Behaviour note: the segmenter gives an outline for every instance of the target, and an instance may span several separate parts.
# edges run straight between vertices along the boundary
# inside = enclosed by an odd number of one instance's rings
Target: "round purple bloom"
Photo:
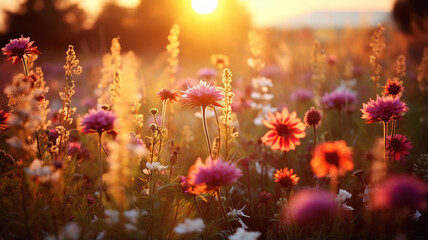
[[[8,60],[12,60],[12,63],[16,64],[19,61],[25,57],[23,56],[27,56],[31,54],[41,54],[37,49],[37,47],[33,46],[34,41],[29,42],[31,41],[29,37],[25,38],[21,35],[21,37],[17,39],[11,39],[9,43],[4,47],[2,49],[2,53],[8,57]]]
[[[426,184],[421,180],[417,178],[410,175],[398,175],[390,177],[376,186],[373,193],[371,197],[371,202],[373,209],[392,209],[390,208],[399,209],[407,208],[413,210],[417,209],[422,210],[426,207],[426,199],[428,192],[428,188]]]
[[[331,109],[335,108],[340,110],[349,105],[357,103],[356,102],[356,97],[355,93],[345,89],[340,89],[342,90],[336,90],[330,93],[325,93],[323,97],[321,98],[321,102],[324,108],[327,109]]]
[[[287,208],[285,208],[289,222],[293,222],[301,226],[308,224],[315,224],[320,222],[326,219],[333,218],[337,215],[338,211],[337,205],[335,201],[335,195],[330,192],[322,190],[310,189],[306,189],[308,190],[303,190],[295,194],[291,199],[289,203]]]
[[[238,178],[242,175],[242,171],[236,167],[234,163],[228,162],[224,162],[220,159],[213,160],[209,157],[199,168],[195,178],[195,184],[200,185],[205,184],[207,191],[216,190],[220,187],[229,185],[233,183]]]
[[[362,119],[365,119],[368,124],[375,122],[389,122],[390,120],[403,118],[403,114],[409,110],[405,103],[401,102],[399,98],[385,97],[387,96],[379,97],[378,95],[376,101],[371,99],[368,103],[363,103],[363,109],[361,109],[363,114]]]
[[[83,127],[81,131],[84,133],[97,133],[101,134],[103,132],[113,132],[114,124],[115,121],[117,117],[116,116],[113,112],[104,110],[102,109],[99,110],[91,109],[88,114],[86,114],[83,118],[82,122],[80,124],[81,127]]]
[[[393,155],[395,160],[398,161],[404,157],[409,154],[409,150],[413,148],[410,141],[403,135],[399,134],[395,134],[393,138],[391,135],[387,136],[387,145],[386,147],[388,151],[391,155]]]
[[[291,93],[290,98],[293,101],[303,102],[311,100],[314,96],[313,92],[310,90],[302,88],[299,88],[297,89]]]
[[[305,121],[306,126],[310,127],[312,126],[316,127],[320,122],[322,117],[321,113],[313,107],[311,107],[305,114],[304,119],[304,123]]]

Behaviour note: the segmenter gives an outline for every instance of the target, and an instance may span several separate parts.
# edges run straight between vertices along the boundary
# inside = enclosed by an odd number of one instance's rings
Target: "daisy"
[[[285,169],[277,169],[275,174],[274,175],[274,180],[285,188],[291,187],[297,184],[297,183],[300,178],[295,174],[293,174],[293,169],[288,170],[288,168],[283,168]]]

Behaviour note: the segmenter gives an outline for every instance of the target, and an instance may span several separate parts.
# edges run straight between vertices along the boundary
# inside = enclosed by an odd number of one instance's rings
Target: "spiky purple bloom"
[[[238,178],[242,175],[242,171],[236,167],[234,163],[228,162],[224,162],[220,159],[213,160],[209,157],[199,168],[195,178],[195,184],[200,185],[205,184],[207,191],[216,190],[220,188],[218,187],[231,185]]]
[[[204,80],[213,78],[217,78],[217,70],[210,68],[201,68],[197,73],[197,77],[200,79],[204,79]]]
[[[326,219],[333,218],[338,215],[338,210],[337,205],[335,201],[335,195],[330,192],[322,190],[310,189],[306,189],[308,190],[303,190],[295,194],[291,199],[288,205],[285,209],[289,222],[293,222],[301,226],[308,224],[314,224],[319,223]]]
[[[82,122],[80,124],[81,127],[83,127],[81,131],[84,133],[97,133],[101,134],[103,132],[109,132],[107,133],[113,132],[114,124],[117,117],[116,116],[113,112],[104,110],[102,109],[99,110],[91,109],[88,114],[86,114],[83,118]]]
[[[7,61],[8,60],[12,60],[12,63],[16,64],[18,62],[26,56],[30,55],[31,54],[40,54],[42,53],[37,50],[37,47],[33,46],[34,41],[30,41],[30,37],[24,38],[21,34],[21,37],[16,39],[11,39],[9,43],[4,47],[2,49],[3,56],[4,55],[8,57]]]
[[[387,140],[386,144],[387,151],[392,155],[393,155],[395,160],[398,161],[404,157],[409,154],[409,150],[413,148],[410,141],[403,135],[399,134],[395,134],[393,138],[391,135],[387,136]]]
[[[214,106],[221,107],[221,105],[217,102],[221,100],[225,97],[221,94],[221,90],[217,90],[215,86],[212,86],[208,83],[201,80],[198,85],[193,87],[189,87],[184,93],[181,98],[182,105],[188,105],[192,107],[200,107],[205,108],[209,106]]]
[[[324,109],[331,109],[335,108],[340,110],[349,105],[355,104],[356,102],[356,97],[355,93],[345,89],[340,89],[342,90],[336,90],[330,93],[325,93],[323,97],[321,99],[321,103]]]
[[[311,107],[305,114],[304,119],[304,123],[305,121],[306,126],[311,127],[311,126],[315,127],[320,123],[322,116],[320,112],[313,107]]]
[[[417,178],[410,175],[397,175],[390,177],[376,186],[373,193],[371,197],[371,205],[373,209],[400,209],[407,208],[411,210],[417,209],[421,210],[425,209],[427,203],[426,199],[428,192],[428,186],[421,180]]]
[[[408,108],[405,103],[401,102],[399,98],[385,97],[387,96],[380,97],[377,95],[376,101],[371,99],[368,103],[363,103],[363,109],[361,109],[362,114],[362,119],[365,119],[368,124],[375,122],[389,122],[390,120],[403,118],[404,113],[408,111]]]
[[[314,93],[310,90],[302,88],[298,88],[290,94],[290,99],[293,101],[303,102],[311,100],[314,97]]]

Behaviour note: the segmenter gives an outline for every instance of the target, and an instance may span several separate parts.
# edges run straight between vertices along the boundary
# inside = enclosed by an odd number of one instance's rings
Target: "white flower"
[[[139,216],[139,214],[137,210],[131,209],[133,210],[128,210],[123,212],[123,214],[128,220],[130,222],[134,224],[138,223],[137,222],[137,220]]]
[[[134,224],[126,223],[125,225],[124,223],[125,230],[128,231],[133,231],[137,230],[137,228]]]
[[[107,209],[106,210],[105,208],[104,213],[107,218],[106,217],[106,222],[111,225],[115,225],[115,224],[119,223],[119,212],[115,210]]]
[[[250,216],[244,214],[242,210],[247,206],[242,207],[244,208],[238,209],[240,210],[229,208],[232,210],[226,214],[228,215],[226,216],[231,216],[237,218],[238,222],[240,223],[242,228],[246,229],[249,227],[247,226],[246,226],[240,217],[243,217],[250,218]]]
[[[361,194],[362,199],[363,198],[362,200],[364,203],[369,201],[370,200],[370,196],[373,190],[374,189],[370,188],[370,185],[367,185],[365,189],[363,194]]]
[[[51,174],[51,171],[49,166],[43,166],[43,162],[42,161],[38,159],[34,159],[28,168],[25,168],[25,170],[28,174],[38,176],[45,176]]]
[[[246,230],[242,228],[238,228],[235,234],[229,236],[229,240],[254,240],[258,239],[261,234],[260,232],[250,231],[246,231]]]
[[[79,239],[81,232],[81,227],[75,222],[69,222],[64,228],[64,235],[66,239],[76,240]]]
[[[168,166],[163,166],[160,162],[156,162],[150,163],[151,162],[146,162],[146,168],[148,169],[143,169],[143,173],[147,174],[151,174],[149,173],[154,172],[164,170],[168,168]]]
[[[415,210],[417,211],[412,215],[412,219],[415,221],[419,221],[420,220],[421,212],[420,214],[419,210]]]
[[[343,189],[341,189],[339,190],[339,194],[337,194],[337,196],[335,200],[336,203],[339,204],[344,204],[346,200],[351,198],[352,196],[352,194],[347,191]]]
[[[144,196],[149,196],[150,194],[150,190],[148,189],[144,189],[143,188],[142,193]],[[144,173],[145,168],[143,171]]]
[[[260,93],[256,92],[252,92],[251,94],[251,98],[256,99],[260,99],[261,97]]]
[[[96,240],[103,240],[106,234],[106,233],[107,232],[104,231],[100,232],[96,238]]]
[[[275,95],[271,94],[266,93],[264,94],[263,95],[263,99],[266,100],[272,100],[274,96]]]
[[[174,229],[175,232],[179,234],[193,233],[196,232],[202,232],[202,231],[205,226],[205,225],[202,219],[200,218],[193,220],[186,218],[184,223],[181,223],[177,225]]]
[[[341,204],[338,206],[342,208],[342,210],[348,211],[352,211],[355,209],[351,207],[344,203],[345,204]]]

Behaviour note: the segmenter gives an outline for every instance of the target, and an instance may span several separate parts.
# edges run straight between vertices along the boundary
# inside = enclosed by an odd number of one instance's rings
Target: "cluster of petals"
[[[183,223],[179,223],[174,229],[175,232],[179,234],[198,233],[202,232],[202,231],[205,227],[204,221],[200,218],[195,219],[193,220],[186,218],[184,222]]]
[[[201,163],[198,168],[198,170],[195,176],[195,184],[197,185],[206,184],[206,191],[218,190],[222,186],[227,186],[232,184],[242,175],[242,171],[236,167],[234,163],[228,162],[224,162],[221,158],[213,160],[209,157],[205,160],[205,164]]]
[[[409,150],[413,148],[410,141],[403,135],[399,134],[396,134],[392,137],[391,135],[387,136],[386,142],[386,146],[387,150],[394,158],[397,161],[401,160],[401,159],[409,154]]]
[[[311,107],[305,114],[304,118],[304,122],[306,126],[311,127],[311,126],[316,127],[320,122],[322,118],[322,116],[320,112],[313,107]]]
[[[143,173],[148,174],[155,172],[164,170],[168,168],[168,166],[166,166],[162,165],[160,162],[155,162],[149,163],[151,162],[146,162],[146,169],[143,169]]]
[[[390,120],[399,119],[403,118],[403,114],[408,111],[408,108],[404,102],[401,102],[399,98],[385,97],[386,96],[380,97],[378,95],[376,100],[369,99],[371,100],[367,103],[363,103],[363,109],[360,110],[363,112],[362,119],[365,119],[366,123],[381,122],[381,121],[385,122],[389,122]]]
[[[8,60],[12,60],[12,63],[16,64],[18,62],[26,56],[28,56],[31,54],[42,54],[37,50],[37,46],[33,46],[34,41],[30,41],[30,37],[25,38],[22,36],[19,38],[15,39],[11,39],[9,43],[4,47],[3,46],[2,51],[3,55],[7,56]]]
[[[162,103],[164,101],[175,102],[179,100],[180,94],[172,90],[168,89],[164,89],[160,91],[156,94],[156,97],[161,98]]]
[[[215,86],[211,86],[208,82],[200,81],[199,84],[193,87],[188,87],[188,88],[181,97],[181,101],[183,105],[188,105],[192,107],[200,107],[205,108],[209,106],[214,106],[221,107],[220,102],[224,97],[221,92],[221,90],[218,90]]]
[[[283,168],[285,169],[277,169],[274,175],[274,181],[278,183],[285,188],[291,187],[297,184],[300,177],[296,177],[298,176],[295,174],[293,174],[293,169],[288,170],[288,168]]]
[[[352,196],[352,194],[347,191],[343,189],[340,189],[335,200],[335,201],[338,205],[341,210],[350,211],[354,210],[354,209],[346,204],[346,200],[350,199]]]
[[[116,116],[113,112],[100,109],[101,110],[90,109],[88,114],[86,114],[80,124],[81,128],[82,127],[81,131],[84,133],[98,133],[100,134],[104,132],[112,132],[115,124]]]
[[[394,79],[395,80],[388,79],[384,87],[383,85],[383,90],[382,95],[386,96],[390,96],[394,98],[396,97],[400,97],[402,94],[404,90],[404,88],[400,82],[398,80]]]
[[[264,120],[263,124],[270,129],[260,140],[267,145],[270,145],[273,150],[277,150],[286,151],[294,150],[296,146],[301,144],[299,139],[306,136],[305,126],[300,119],[296,117],[296,112],[289,113],[288,109],[284,107],[281,112],[276,112],[275,114],[269,113],[269,120]]]
[[[260,237],[261,233],[262,232],[254,231],[247,231],[243,228],[237,228],[236,232],[232,235],[229,236],[229,240],[256,240]]]
[[[317,176],[322,177],[328,174],[335,175],[345,175],[347,171],[351,171],[354,167],[351,149],[347,146],[345,141],[341,140],[341,141],[330,142],[326,142],[321,144],[316,147],[313,158],[311,161],[311,165],[312,169]]]
[[[331,109],[335,108],[340,110],[341,109],[345,108],[345,107],[356,103],[356,97],[355,93],[347,89],[339,89],[341,90],[336,90],[330,93],[325,93],[323,97],[321,99],[322,106],[326,109]]]

